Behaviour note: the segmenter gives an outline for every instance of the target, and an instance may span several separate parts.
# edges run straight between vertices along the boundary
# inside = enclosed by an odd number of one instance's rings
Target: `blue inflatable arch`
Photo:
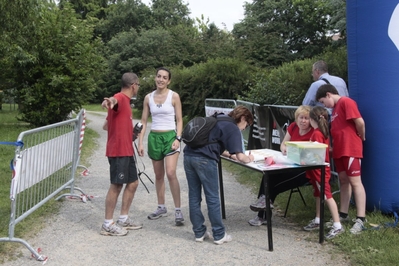
[[[347,2],[348,65],[349,81],[349,89],[350,97],[356,101],[366,124],[366,140],[364,144],[364,158],[362,162],[362,179],[366,190],[367,204],[367,211],[380,210],[384,213],[399,213],[399,2],[392,0],[377,1],[373,0],[356,0]]]

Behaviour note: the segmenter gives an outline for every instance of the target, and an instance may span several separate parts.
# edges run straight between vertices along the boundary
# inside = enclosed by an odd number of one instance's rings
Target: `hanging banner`
[[[252,138],[249,138],[248,143],[248,149],[259,149],[270,148],[271,140],[271,122],[269,110],[268,106],[254,106],[254,113],[255,119],[252,132]]]
[[[271,149],[275,150],[280,151],[280,145],[283,140],[288,127],[291,123],[295,121],[295,112],[298,107],[296,106],[280,106],[274,105],[276,106],[269,106],[270,111],[272,119],[272,123],[271,136],[270,135],[271,141]]]

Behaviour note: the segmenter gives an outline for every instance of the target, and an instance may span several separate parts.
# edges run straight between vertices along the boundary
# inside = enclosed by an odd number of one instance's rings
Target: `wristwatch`
[[[180,143],[182,139],[181,136],[176,136],[176,138]]]

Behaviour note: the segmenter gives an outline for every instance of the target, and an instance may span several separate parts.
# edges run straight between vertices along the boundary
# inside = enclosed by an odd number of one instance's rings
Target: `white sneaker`
[[[206,239],[211,239],[212,237],[211,235],[207,230],[202,237],[196,238],[195,239],[196,242],[202,242]]]
[[[341,229],[337,229],[334,227],[332,227],[328,234],[324,237],[327,239],[331,239],[339,235],[340,234],[344,233],[345,230],[344,227],[339,228]]]
[[[183,215],[181,211],[182,210],[176,210],[175,213],[175,222],[176,226],[180,226],[184,225],[184,220]]]
[[[127,218],[125,222],[121,222],[120,220],[117,221],[117,225],[127,230],[134,230],[141,229],[143,226],[143,224],[138,222],[136,222],[129,218]]]
[[[227,234],[226,232],[223,238],[219,240],[215,240],[214,243],[218,245],[232,241],[232,239],[231,235],[227,235]]]
[[[360,219],[355,219],[353,220],[355,223],[350,230],[351,233],[354,234],[359,234],[364,230],[365,230],[364,224],[362,220]]]
[[[167,215],[167,209],[166,207],[162,208],[158,206],[158,207],[154,212],[149,215],[148,214],[148,219],[153,220],[157,219],[161,217],[166,217]]]
[[[257,226],[266,225],[267,223],[267,221],[265,219],[261,218],[260,218],[257,214],[255,218],[248,221],[248,223],[252,226]]]
[[[101,235],[112,236],[123,236],[127,235],[128,231],[125,229],[121,227],[114,222],[113,223],[108,226],[108,227],[103,224],[100,233]]]
[[[319,230],[320,226],[320,224],[315,222],[315,219],[314,219],[310,221],[309,224],[303,227],[304,230],[307,231]]]
[[[265,195],[261,195],[256,202],[250,205],[250,209],[255,212],[260,212],[258,211],[266,210],[266,200]],[[272,202],[270,199],[270,208],[273,209],[274,207]]]

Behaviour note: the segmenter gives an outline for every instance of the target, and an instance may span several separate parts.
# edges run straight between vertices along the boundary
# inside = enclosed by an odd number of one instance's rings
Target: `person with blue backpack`
[[[242,142],[242,136],[241,131],[252,124],[254,119],[250,110],[243,106],[237,106],[228,115],[220,114],[216,116],[217,121],[209,131],[208,142],[201,146],[192,146],[187,142],[184,151],[184,168],[186,175],[188,185],[189,209],[190,219],[195,236],[195,241],[202,242],[207,238],[211,238],[211,234],[207,231],[204,216],[201,210],[201,206],[202,198],[201,194],[203,189],[208,210],[208,215],[212,228],[212,233],[215,244],[219,245],[231,241],[232,237],[226,233],[224,225],[222,221],[219,193],[218,164],[221,154],[226,153],[235,155],[238,161],[245,163],[249,163],[255,160],[252,154],[248,156],[244,153]],[[226,118],[229,117],[232,119],[219,119],[222,117]]]

